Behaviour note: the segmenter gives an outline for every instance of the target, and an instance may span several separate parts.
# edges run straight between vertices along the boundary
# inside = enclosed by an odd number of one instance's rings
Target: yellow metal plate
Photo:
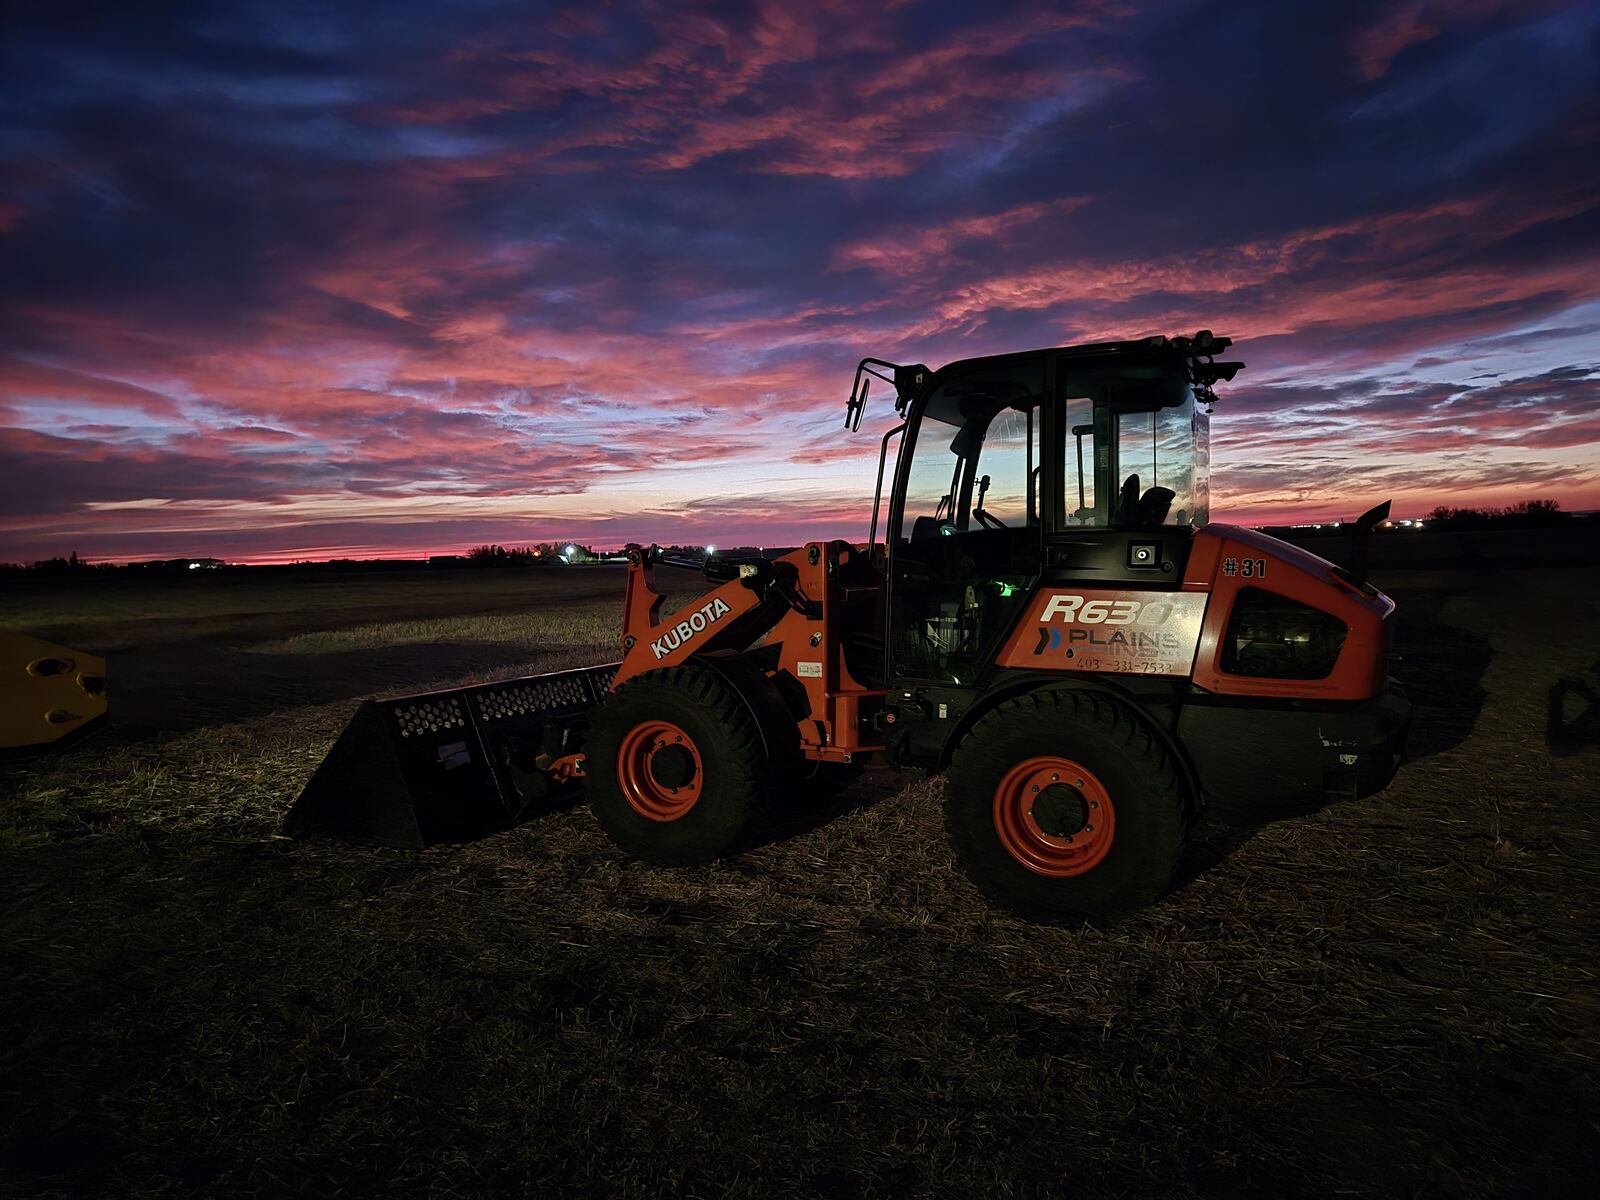
[[[101,658],[21,634],[0,631],[0,752],[53,744],[81,732],[104,719],[107,712],[106,663]]]

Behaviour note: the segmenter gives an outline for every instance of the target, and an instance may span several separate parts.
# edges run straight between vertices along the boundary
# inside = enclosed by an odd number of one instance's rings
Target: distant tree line
[[[2,564],[8,571],[15,572],[25,571],[53,575],[77,574],[92,571],[110,569],[111,564],[93,564],[83,561],[74,551],[64,558],[59,556],[36,561],[31,564]]]
[[[1522,502],[1502,508],[1484,508],[1439,506],[1426,516],[1426,526],[1436,530],[1468,530],[1492,527],[1511,528],[1527,528],[1563,525],[1572,520],[1572,515],[1562,510],[1556,500],[1540,499]]]
[[[119,563],[109,561],[92,563],[81,559],[74,550],[66,557],[57,556],[28,563],[0,563],[0,574],[31,574],[55,576],[140,572],[158,573],[169,572],[189,572],[202,569],[209,571],[233,568],[222,560],[208,557],[153,560]]]
[[[570,543],[540,543],[535,545],[509,548],[498,544],[486,544],[472,547],[465,556],[466,565],[478,567],[518,567],[559,566],[571,562],[587,562],[597,557],[589,547]]]

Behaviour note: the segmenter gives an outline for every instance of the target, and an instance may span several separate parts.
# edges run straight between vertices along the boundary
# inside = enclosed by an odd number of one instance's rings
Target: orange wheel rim
[[[681,727],[666,721],[648,721],[635,726],[623,739],[617,758],[618,779],[623,796],[633,810],[648,819],[661,822],[673,821],[685,815],[700,798],[703,780],[702,761],[694,741]]]
[[[1111,848],[1115,832],[1115,812],[1109,793],[1099,778],[1079,764],[1058,756],[1040,756],[1023,760],[1006,773],[996,789],[993,804],[994,823],[1001,845],[1018,863],[1036,874],[1056,878],[1076,876],[1090,871],[1102,861]]]

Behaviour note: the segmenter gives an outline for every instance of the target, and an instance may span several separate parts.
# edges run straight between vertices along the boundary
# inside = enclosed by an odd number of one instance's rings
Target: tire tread
[[[690,663],[653,670],[625,682],[601,704],[592,722],[589,745],[598,751],[590,768],[590,808],[618,848],[644,860],[664,865],[684,865],[712,860],[730,849],[758,815],[776,782],[775,765],[768,759],[760,728],[731,684],[713,670]],[[650,709],[655,717],[682,723],[686,710],[694,710],[726,739],[715,755],[716,786],[721,796],[711,802],[725,810],[714,831],[699,837],[685,835],[705,822],[682,825],[693,817],[699,805],[679,821],[656,823],[635,815],[613,783],[614,763],[604,760],[622,736],[641,719],[635,707]],[[702,765],[708,768],[708,747],[701,746]]]
[[[968,795],[975,780],[987,778],[997,767],[997,742],[1003,731],[1009,737],[1025,726],[1038,730],[1041,743],[1065,737],[1073,727],[1091,730],[1113,746],[1121,763],[1134,773],[1142,790],[1151,800],[1151,817],[1163,827],[1155,831],[1161,843],[1173,845],[1172,860],[1187,837],[1189,813],[1178,763],[1145,721],[1111,696],[1079,688],[1044,687],[1001,702],[968,730],[956,749],[948,773],[944,814],[947,833],[959,867],[989,900],[1029,918],[1064,921],[1096,920],[1107,924],[1154,900],[1170,881],[1172,861],[1133,864],[1134,881],[1127,894],[1092,906],[1073,896],[1083,891],[1081,881],[1095,878],[1094,872],[1064,882],[1020,875],[1025,869],[1014,865],[996,840],[994,848],[974,841],[965,805],[992,805],[992,795]],[[1055,888],[1052,898],[1050,884],[1077,885]],[[1002,759],[998,769],[1010,769]]]

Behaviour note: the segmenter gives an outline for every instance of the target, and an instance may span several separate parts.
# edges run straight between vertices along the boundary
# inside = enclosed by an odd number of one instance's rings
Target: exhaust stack
[[[1361,515],[1354,524],[1351,561],[1348,573],[1349,582],[1364,589],[1368,572],[1369,542],[1372,531],[1380,523],[1388,518],[1391,510],[1391,501],[1387,500]]]

